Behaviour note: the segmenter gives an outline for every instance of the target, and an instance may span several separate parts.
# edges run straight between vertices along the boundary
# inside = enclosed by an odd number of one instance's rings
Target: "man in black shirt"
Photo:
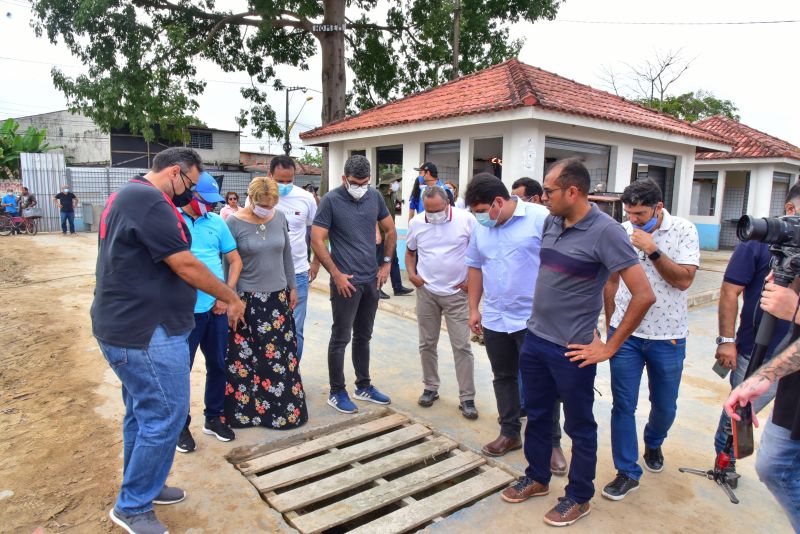
[[[190,252],[191,235],[177,208],[189,204],[202,168],[201,159],[195,151],[185,148],[171,148],[156,154],[150,173],[135,178],[109,197],[100,219],[95,298],[91,310],[93,332],[107,361],[122,383],[122,394],[126,409],[123,425],[124,460],[122,485],[115,506],[109,513],[112,521],[130,532],[162,533],[167,531],[153,513],[153,504],[171,504],[185,499],[185,491],[164,485],[173,461],[175,447],[189,408],[189,383],[190,359],[187,339],[194,326],[195,287],[227,304],[229,324],[235,324],[242,319],[244,307],[239,297]]]
[[[733,391],[724,406],[726,413],[737,422],[741,418],[733,411],[739,406],[743,406],[767,392],[775,381],[779,381],[772,415],[765,426],[756,464],[756,469],[760,479],[768,488],[784,509],[795,531],[800,532],[800,446],[800,333],[798,311],[798,296],[794,290],[776,285],[768,278],[761,298],[761,308],[779,319],[793,321],[794,325],[789,346],[777,356],[765,364]],[[754,424],[758,426],[757,414],[753,413]]]
[[[60,210],[61,226],[63,235],[66,235],[67,231],[67,225],[69,225],[70,234],[75,235],[74,216],[75,207],[78,205],[78,199],[76,195],[70,191],[69,187],[65,184],[62,189],[62,192],[54,197],[57,205]]]

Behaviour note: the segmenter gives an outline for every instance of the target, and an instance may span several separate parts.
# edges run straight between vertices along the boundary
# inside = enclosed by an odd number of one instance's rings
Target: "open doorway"
[[[387,207],[392,215],[398,215],[400,211],[402,195],[402,171],[403,149],[402,145],[379,147],[376,150],[376,186],[383,196],[387,203]],[[392,187],[396,182],[398,189],[395,191]]]
[[[503,148],[503,140],[501,136],[494,138],[474,139],[473,160],[473,175],[485,172],[490,173],[502,179],[502,164],[501,164]]]
[[[722,205],[720,227],[720,236],[719,241],[720,247],[730,248],[734,248],[739,241],[736,235],[736,226],[740,217],[746,213],[750,182],[750,171],[727,171],[725,177],[725,184]]]
[[[671,214],[673,212],[672,205],[674,185],[674,174],[676,163],[676,157],[671,155],[655,153],[638,150],[634,150],[631,174],[631,182],[640,179],[648,178],[656,182],[662,191],[664,206]]]
[[[602,192],[606,191],[608,180],[608,171],[611,146],[585,142],[551,137],[545,137],[545,162],[544,175],[546,175],[551,165],[559,160],[576,157],[582,161],[589,172],[591,180],[590,191],[595,192]]]
[[[458,183],[459,177],[460,145],[460,140],[452,140],[454,141],[432,142],[425,144],[425,153],[424,162],[419,163],[430,162],[436,165],[438,172],[438,178],[444,182],[451,181]]]

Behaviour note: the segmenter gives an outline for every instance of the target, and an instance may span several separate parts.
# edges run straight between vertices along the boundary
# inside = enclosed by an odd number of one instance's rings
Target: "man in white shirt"
[[[306,237],[308,228],[312,225],[317,209],[317,204],[312,194],[300,187],[293,184],[296,168],[294,160],[288,156],[282,155],[273,158],[270,162],[270,169],[269,176],[277,182],[279,191],[279,200],[275,207],[283,212],[287,219],[297,287],[297,302],[293,312],[295,321],[297,340],[297,357],[299,361],[302,357],[304,336],[304,323],[306,315],[309,284],[314,279],[308,275],[310,270]]]
[[[633,334],[625,341],[610,360],[611,382],[613,401],[611,420],[612,455],[618,474],[602,491],[603,496],[611,500],[621,500],[630,492],[638,489],[642,469],[638,464],[638,440],[635,417],[642,373],[647,369],[651,405],[648,422],[644,430],[644,464],[650,472],[661,472],[664,460],[661,447],[675,418],[688,332],[688,308],[686,291],[692,283],[700,261],[699,239],[696,227],[687,220],[669,214],[663,205],[661,189],[650,179],[638,180],[626,187],[621,198],[628,220],[623,225],[639,255],[639,259],[657,299]],[[604,289],[605,313],[609,339],[620,324],[631,301],[631,293],[617,274],[612,274]]]
[[[544,206],[523,202],[518,197],[509,195],[507,188],[496,176],[486,173],[481,173],[472,178],[464,199],[479,223],[473,231],[465,260],[468,267],[469,306],[470,310],[469,326],[472,331],[483,336],[493,375],[493,384],[500,421],[500,435],[481,449],[488,456],[500,456],[522,447],[520,413],[519,356],[533,305],[535,288],[539,271],[543,226],[549,212]],[[553,415],[551,470],[563,474],[566,468],[566,462],[560,444],[560,406],[555,404]],[[484,300],[482,313],[480,309],[481,296]]]
[[[429,408],[438,397],[439,384],[437,347],[443,314],[446,321],[455,363],[456,376],[459,387],[459,409],[466,419],[478,419],[478,413],[474,403],[475,392],[474,379],[474,360],[469,340],[467,286],[467,268],[464,261],[471,234],[476,222],[472,215],[463,210],[455,209],[450,205],[447,192],[440,186],[429,186],[421,193],[424,210],[410,221],[406,242],[406,252],[405,263],[409,279],[417,288],[417,301],[416,306],[419,334],[419,345],[423,374],[424,390],[418,401],[421,406]]]

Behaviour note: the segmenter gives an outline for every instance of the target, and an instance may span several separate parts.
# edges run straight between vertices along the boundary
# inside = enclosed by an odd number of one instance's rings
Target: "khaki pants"
[[[416,289],[416,305],[419,333],[419,346],[425,389],[438,391],[440,383],[438,372],[438,359],[437,346],[441,329],[442,314],[444,315],[454,357],[456,376],[459,387],[460,401],[473,400],[475,396],[474,375],[474,360],[469,340],[470,334],[468,326],[468,298],[465,292],[461,292],[448,296],[440,296],[428,291],[424,286]]]

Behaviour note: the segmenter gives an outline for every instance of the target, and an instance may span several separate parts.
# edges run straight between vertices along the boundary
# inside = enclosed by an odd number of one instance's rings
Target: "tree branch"
[[[225,26],[230,23],[244,19],[247,17],[258,16],[258,14],[252,11],[242,13],[229,15],[219,20],[211,29],[202,43],[201,48],[205,48],[210,44],[217,33]]]

